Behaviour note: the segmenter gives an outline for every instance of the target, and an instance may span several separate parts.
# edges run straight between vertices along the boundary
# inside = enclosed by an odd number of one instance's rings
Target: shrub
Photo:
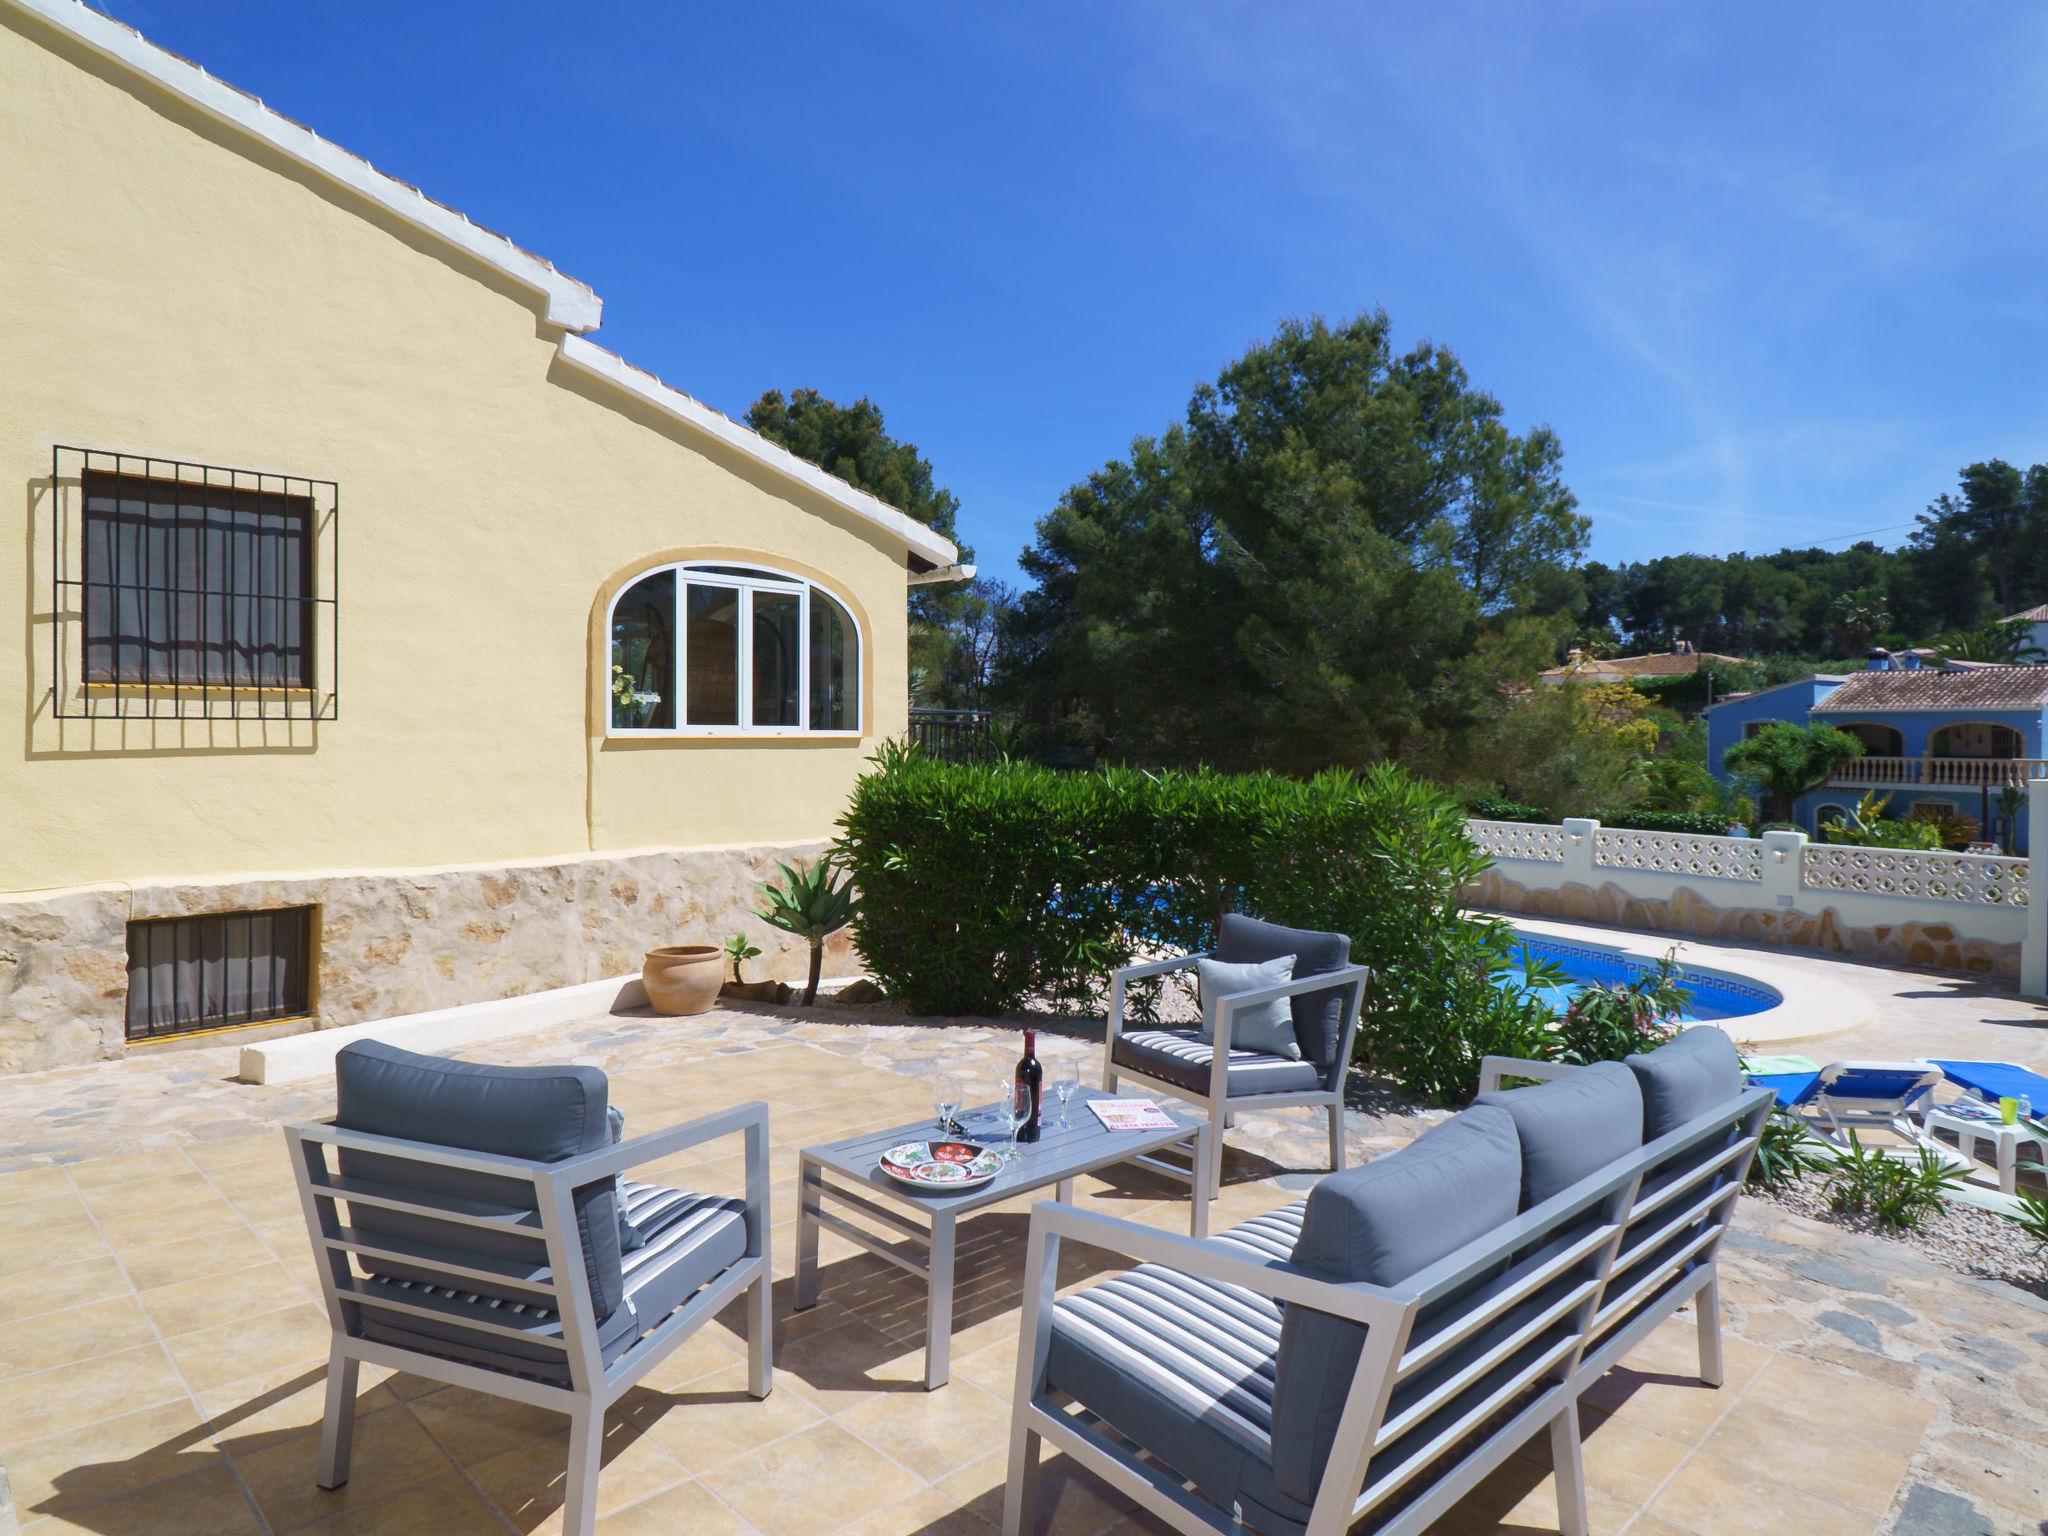
[[[1580,1065],[1619,1060],[1633,1053],[1651,1050],[1669,1041],[1679,1032],[1677,1020],[1692,995],[1683,985],[1683,972],[1668,951],[1655,972],[1628,982],[1587,986],[1573,998],[1555,1030],[1554,1051],[1557,1059]]]
[[[1913,1162],[1879,1149],[1865,1149],[1852,1129],[1848,1134],[1849,1150],[1837,1158],[1826,1182],[1830,1205],[1835,1211],[1871,1215],[1881,1227],[1895,1231],[1915,1230],[1940,1209],[1945,1193],[1962,1182],[1966,1174],[1923,1146]]]
[[[1718,812],[1669,812],[1634,810],[1599,813],[1598,818],[1604,826],[1622,829],[1716,836],[1726,836],[1732,817]]]
[[[2048,1245],[2048,1200],[2027,1191],[2017,1193],[2018,1209],[2006,1217],[2037,1243]]]
[[[1489,864],[1470,842],[1460,805],[1395,766],[1321,773],[1311,780],[1207,771],[1062,773],[1024,762],[952,763],[890,746],[856,785],[835,852],[862,892],[854,937],[873,976],[918,1013],[995,1014],[1037,997],[1075,1011],[1095,1004],[1111,970],[1137,954],[1207,948],[1221,912],[1235,909],[1284,924],[1349,933],[1353,958],[1375,970],[1360,1049],[1420,1096],[1444,1103],[1469,1098],[1485,1053],[1539,1055],[1550,1008],[1492,983],[1510,964],[1513,931],[1497,921],[1462,917],[1459,895]]]
[[[1940,830],[1929,821],[1891,819],[1884,814],[1892,797],[1873,791],[1865,793],[1845,817],[1832,818],[1820,827],[1823,841],[1836,844],[1915,850],[1936,850],[1942,846]]]
[[[1757,1149],[1752,1159],[1745,1181],[1748,1186],[1773,1191],[1784,1189],[1798,1182],[1810,1173],[1821,1171],[1830,1166],[1830,1159],[1823,1154],[1798,1117],[1780,1108],[1773,1108],[1765,1122]]]
[[[1554,819],[1541,807],[1522,803],[1495,796],[1479,796],[1467,801],[1466,808],[1472,817],[1485,820],[1533,823],[1548,823]]]

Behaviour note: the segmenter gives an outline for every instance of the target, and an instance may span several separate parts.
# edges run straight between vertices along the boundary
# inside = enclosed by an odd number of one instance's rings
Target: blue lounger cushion
[[[2037,1115],[2048,1114],[2048,1078],[2012,1063],[1987,1061],[1930,1059],[1929,1065],[1941,1071],[1948,1080],[1991,1101],[2002,1097],[2025,1098],[2031,1101]]]
[[[1293,956],[1292,978],[1298,980],[1341,970],[1349,963],[1351,940],[1347,935],[1292,928],[1251,918],[1239,913],[1223,914],[1213,958],[1230,963],[1255,963]],[[1290,1000],[1290,1011],[1302,1059],[1328,1071],[1334,1067],[1351,987],[1342,986],[1296,996]]]
[[[1641,1092],[1644,1142],[1654,1141],[1738,1096],[1744,1081],[1739,1052],[1725,1032],[1705,1023],[1683,1030],[1674,1038],[1655,1050],[1625,1057],[1625,1065],[1634,1074]]]
[[[1474,1105],[1497,1108],[1513,1118],[1521,1149],[1520,1210],[1531,1209],[1644,1144],[1644,1107],[1636,1075],[1620,1062],[1602,1062],[1576,1069],[1565,1076],[1536,1086],[1499,1090],[1479,1095]]]

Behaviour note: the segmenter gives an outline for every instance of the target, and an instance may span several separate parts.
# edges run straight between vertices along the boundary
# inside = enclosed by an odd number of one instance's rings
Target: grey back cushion
[[[1478,1096],[1474,1103],[1499,1108],[1514,1119],[1521,1150],[1521,1209],[1528,1210],[1582,1180],[1609,1163],[1640,1148],[1644,1138],[1643,1100],[1633,1072],[1621,1063],[1603,1062],[1575,1069],[1562,1078],[1538,1086],[1499,1090]]]
[[[347,1045],[336,1057],[337,1126],[432,1145],[542,1161],[558,1161],[610,1145],[606,1076],[594,1066],[503,1067],[422,1055],[374,1041]],[[342,1151],[339,1162],[345,1175],[498,1205],[535,1208],[534,1188],[528,1182],[361,1152]],[[573,1205],[596,1317],[601,1322],[618,1307],[622,1293],[619,1217],[613,1179],[605,1178],[576,1192]],[[546,1262],[537,1226],[531,1235],[495,1232],[361,1205],[350,1207],[350,1221],[362,1230],[408,1237],[495,1257]],[[448,1284],[443,1277],[398,1263],[377,1260],[380,1275]],[[533,1302],[533,1294],[505,1290],[506,1298]],[[485,1284],[470,1282],[480,1294],[496,1294]]]
[[[1736,1097],[1743,1090],[1744,1076],[1738,1051],[1727,1033],[1711,1025],[1694,1025],[1657,1050],[1628,1056],[1624,1063],[1634,1075],[1643,1099],[1645,1142],[1655,1140]]]
[[[1261,962],[1233,963],[1204,958],[1197,961],[1197,973],[1204,1006],[1201,1039],[1212,1044],[1211,1019],[1221,1020],[1220,1001],[1212,1015],[1211,1002],[1235,994],[1263,989],[1291,980],[1294,960],[1292,954]],[[1264,1052],[1299,1061],[1301,1052],[1293,1023],[1289,998],[1281,998],[1232,1011],[1229,1042],[1232,1049]]]
[[[1350,938],[1346,935],[1290,928],[1229,912],[1222,916],[1214,958],[1228,963],[1253,963],[1294,956],[1293,979],[1300,979],[1337,971],[1349,962]],[[1349,986],[1294,996],[1290,1004],[1293,1027],[1302,1058],[1325,1068],[1333,1066],[1341,1034]]]
[[[1515,1217],[1521,1159],[1515,1122],[1500,1109],[1478,1107],[1455,1116],[1397,1152],[1320,1181],[1308,1197],[1293,1262],[1332,1279],[1386,1285],[1398,1283]],[[1362,1326],[1289,1303],[1284,1312],[1276,1371],[1272,1441],[1276,1482],[1303,1503],[1312,1503],[1358,1363],[1366,1332]]]

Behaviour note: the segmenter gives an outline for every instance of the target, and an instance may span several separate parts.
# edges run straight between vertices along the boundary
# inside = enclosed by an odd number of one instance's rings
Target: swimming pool
[[[1518,969],[1526,956],[1558,965],[1569,979],[1560,987],[1539,989],[1562,1011],[1587,985],[1633,981],[1656,972],[1656,963],[1611,949],[1519,933],[1514,958]],[[1731,974],[1687,966],[1682,984],[1693,996],[1680,1017],[1686,1021],[1710,1021],[1756,1014],[1779,1006],[1784,999],[1774,988]],[[1519,969],[1499,978],[1499,986],[1521,986]]]

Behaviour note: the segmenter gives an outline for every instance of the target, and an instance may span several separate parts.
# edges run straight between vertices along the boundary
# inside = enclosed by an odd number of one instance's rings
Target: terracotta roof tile
[[[2037,709],[2048,704],[2048,665],[2040,666],[1984,666],[1961,670],[1868,671],[1853,675],[1814,706],[1812,714],[1844,714],[1891,709]]]

